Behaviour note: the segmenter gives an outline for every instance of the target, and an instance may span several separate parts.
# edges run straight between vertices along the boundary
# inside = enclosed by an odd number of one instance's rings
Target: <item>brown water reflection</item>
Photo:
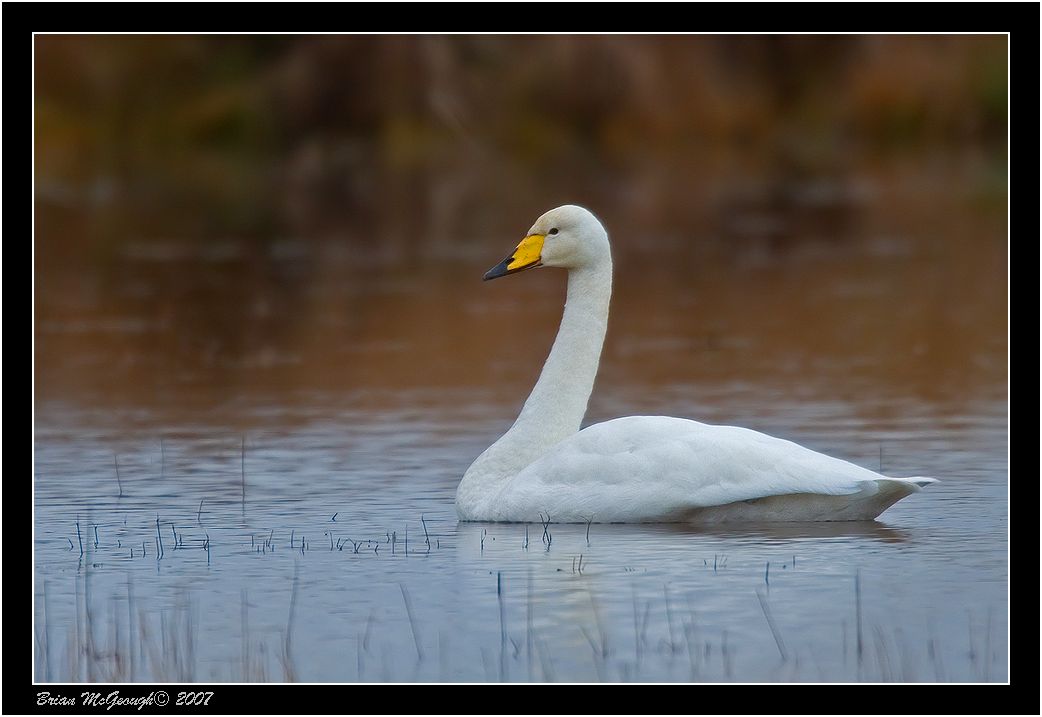
[[[247,394],[280,404],[313,393],[434,387],[493,389],[506,402],[519,403],[541,367],[559,320],[564,291],[564,276],[550,269],[484,285],[479,278],[545,208],[568,201],[584,202],[602,217],[612,237],[617,269],[611,323],[592,411],[600,397],[635,387],[649,396],[669,385],[752,382],[825,399],[857,398],[865,393],[921,398],[957,407],[964,398],[1004,396],[1007,359],[1007,256],[1004,207],[990,188],[996,160],[977,151],[854,161],[843,172],[799,177],[769,167],[754,173],[716,172],[718,166],[642,167],[605,174],[585,166],[582,178],[528,193],[506,192],[512,182],[492,166],[442,168],[435,178],[413,177],[414,186],[428,201],[410,199],[360,223],[352,214],[328,217],[329,235],[318,239],[289,230],[268,235],[120,236],[114,227],[108,251],[74,238],[121,214],[120,206],[60,208],[38,199],[35,353],[37,399],[201,410]],[[455,199],[429,200],[457,186]]]

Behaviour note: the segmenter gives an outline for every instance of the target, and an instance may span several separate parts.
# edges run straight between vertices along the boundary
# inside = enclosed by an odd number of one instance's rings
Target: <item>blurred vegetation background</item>
[[[540,212],[562,203],[585,203],[606,220],[623,274],[658,264],[679,285],[753,255],[773,263],[803,242],[922,242],[938,255],[964,250],[966,270],[980,273],[985,254],[988,315],[1003,311],[1007,148],[1007,37],[999,35],[921,36],[112,36],[38,35],[35,39],[35,184],[38,366],[54,381],[77,374],[67,358],[83,346],[63,342],[76,322],[117,320],[174,328],[167,345],[150,335],[134,345],[164,346],[159,355],[199,354],[201,342],[216,354],[256,355],[291,318],[303,321],[315,307],[300,298],[310,285],[334,282],[331,273],[393,266],[412,273],[465,265],[467,278],[499,260]],[[275,315],[250,338],[246,316],[263,317]]]
[[[1006,126],[1006,38],[1001,36],[503,36],[177,36],[39,36],[36,41],[36,167],[38,205],[47,221],[64,208],[88,208],[89,240],[77,236],[73,244],[91,246],[134,234],[197,237],[234,232],[260,240],[286,234],[365,241],[411,214],[414,221],[395,240],[418,243],[465,227],[484,214],[501,212],[497,197],[527,194],[538,207],[547,184],[626,201],[624,177],[650,165],[663,177],[702,164],[706,182],[720,183],[721,157],[739,166],[728,174],[768,161],[775,172],[840,172],[850,154],[895,153],[984,142],[1004,150]],[[656,186],[645,191],[639,203],[670,219],[698,199],[690,192]],[[498,186],[444,187],[461,169],[486,169]],[[105,226],[104,207],[118,204],[127,232]]]

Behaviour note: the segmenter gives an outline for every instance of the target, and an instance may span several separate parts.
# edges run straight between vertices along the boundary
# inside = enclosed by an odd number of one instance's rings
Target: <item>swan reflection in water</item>
[[[791,543],[820,541],[832,543],[868,541],[893,544],[908,543],[914,536],[914,531],[891,526],[878,521],[819,521],[815,522],[777,522],[700,525],[687,523],[610,523],[594,524],[550,523],[545,526],[551,537],[551,550],[572,552],[591,550],[604,555],[617,551],[642,553],[659,539],[679,540],[673,546],[682,545],[689,550],[693,545],[683,538],[727,539],[730,546],[742,549]],[[455,541],[468,555],[495,547],[501,550],[504,543],[524,550],[527,529],[528,551],[546,549],[543,539],[544,524],[459,522],[455,528]]]

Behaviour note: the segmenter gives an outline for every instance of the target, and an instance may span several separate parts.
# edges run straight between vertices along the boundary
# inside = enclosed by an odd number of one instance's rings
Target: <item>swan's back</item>
[[[497,521],[533,521],[548,514],[553,522],[716,522],[734,520],[870,520],[901,498],[935,480],[928,478],[892,479],[859,466],[809,450],[793,442],[738,427],[709,425],[686,419],[658,416],[633,416],[595,424],[554,445],[549,451],[502,485],[482,511]]]

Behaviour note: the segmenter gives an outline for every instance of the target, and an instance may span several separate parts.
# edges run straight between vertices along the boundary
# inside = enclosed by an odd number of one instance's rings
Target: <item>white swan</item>
[[[628,416],[579,429],[593,387],[607,325],[612,279],[612,262],[607,234],[595,215],[580,206],[566,205],[541,215],[511,255],[484,275],[487,280],[541,266],[568,268],[567,299],[559,332],[536,384],[512,427],[472,463],[457,488],[456,507],[461,521],[534,522],[548,517],[554,522],[644,522],[827,521],[871,520],[898,500],[935,481],[932,477],[893,478],[816,452],[789,441],[739,427],[709,425],[686,419],[657,416]]]

